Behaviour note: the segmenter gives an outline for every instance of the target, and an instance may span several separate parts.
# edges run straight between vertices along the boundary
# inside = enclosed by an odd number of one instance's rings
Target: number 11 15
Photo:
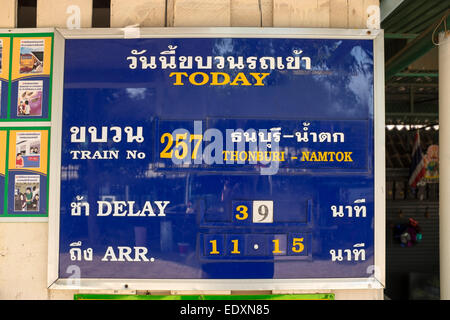
[[[305,249],[304,238],[292,238],[292,244],[291,248],[292,252],[297,253],[302,253]],[[272,242],[273,246],[272,247],[272,254],[286,254],[286,252],[281,250],[280,245],[280,239],[273,239]],[[230,254],[241,254],[241,250],[238,239],[231,240],[232,246]],[[209,252],[210,255],[218,255],[221,253],[218,251],[217,240],[210,240],[209,242],[211,245],[211,249]],[[257,250],[257,246],[255,243],[254,249]]]

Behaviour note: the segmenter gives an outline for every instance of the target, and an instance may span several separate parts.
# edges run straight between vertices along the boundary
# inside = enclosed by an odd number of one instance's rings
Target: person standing
[[[30,108],[29,101],[27,100],[25,100],[24,115],[30,115],[31,111],[31,106]]]
[[[24,161],[22,156],[21,153],[17,153],[16,158],[16,168],[23,168],[24,164]]]
[[[30,187],[26,188],[25,196],[27,209],[29,210],[32,209],[32,202],[33,198],[32,191]]]
[[[25,195],[22,193],[20,193],[20,196],[19,196],[21,204],[21,211],[27,211],[27,203]]]
[[[39,211],[39,196],[37,193],[34,197],[33,195],[32,206],[32,211]]]
[[[32,195],[33,199],[37,196],[35,195],[39,195],[39,187],[35,186],[33,188]]]

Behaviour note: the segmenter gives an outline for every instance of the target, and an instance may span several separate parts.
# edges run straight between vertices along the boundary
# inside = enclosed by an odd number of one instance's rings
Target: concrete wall
[[[166,0],[160,0],[126,1],[120,0],[111,0],[111,27],[124,27],[129,25],[138,24],[143,27],[161,27],[165,26],[165,20],[166,10],[165,12]]]
[[[14,28],[16,25],[17,3],[17,0],[0,0],[0,28]]]
[[[374,5],[379,8],[379,0],[166,0],[111,0],[111,27],[122,27],[135,24],[146,27],[161,26],[223,26],[248,27],[252,26],[275,27],[303,27],[366,28],[379,28],[379,21],[374,20]],[[72,299],[75,291],[64,291],[46,290],[47,275],[48,223],[0,223],[0,299]],[[92,23],[92,0],[37,0],[37,27],[90,27]],[[11,28],[16,27],[16,0],[0,0],[0,27]],[[383,290],[345,290],[347,291],[336,291],[336,299],[379,299],[383,297]],[[272,293],[301,293],[302,291],[276,291]],[[179,295],[187,292],[171,292]],[[86,293],[101,293],[97,291],[83,292]],[[226,294],[231,292],[215,292]]]
[[[111,0],[111,27],[123,27],[129,25],[138,24],[143,27],[180,26],[199,26],[272,27],[300,27],[363,28],[372,27],[379,28],[379,21],[374,20],[373,6],[379,7],[379,0],[126,0]],[[37,27],[92,27],[93,0],[37,0]],[[14,28],[16,24],[17,0],[0,0],[0,28]]]

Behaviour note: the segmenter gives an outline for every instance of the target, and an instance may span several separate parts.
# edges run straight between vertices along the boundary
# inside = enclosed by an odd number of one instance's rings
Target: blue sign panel
[[[374,265],[374,79],[373,40],[330,39],[226,38],[160,38],[156,39],[66,39],[63,106],[59,257],[59,276],[66,279],[69,266],[79,265],[82,278],[147,279],[245,279],[366,278],[369,265]]]

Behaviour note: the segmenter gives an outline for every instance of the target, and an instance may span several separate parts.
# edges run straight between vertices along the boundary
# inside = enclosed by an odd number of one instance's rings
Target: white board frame
[[[313,292],[321,290],[368,289],[378,290],[385,288],[385,122],[384,89],[384,30],[355,29],[271,28],[215,28],[141,28],[130,33],[118,28],[56,29],[54,39],[54,55],[52,111],[52,126],[50,168],[49,231],[48,272],[47,285],[49,289],[90,290],[203,290],[309,290]],[[287,279],[123,279],[100,278],[98,279],[58,278],[59,262],[59,229],[61,153],[62,139],[62,118],[65,39],[120,39],[129,38],[131,33],[136,38],[218,38],[222,37],[237,38],[294,38],[335,39],[373,39],[374,59],[374,223],[374,265],[367,269],[368,278]]]

